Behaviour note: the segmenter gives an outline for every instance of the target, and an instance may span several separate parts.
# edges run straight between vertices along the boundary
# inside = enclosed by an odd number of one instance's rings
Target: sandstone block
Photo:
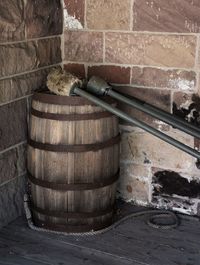
[[[24,12],[24,1],[22,0],[14,1],[16,0],[6,0],[6,4],[5,5],[5,1],[1,1],[0,4],[0,42],[16,41],[25,39],[25,33]]]
[[[21,144],[23,145],[18,146],[17,151],[17,155],[18,159],[17,162],[18,176],[24,175],[27,170],[27,145],[25,144]]]
[[[41,67],[59,63],[62,61],[61,54],[61,42],[60,37],[56,37],[56,38],[47,39],[39,40],[38,43],[38,55],[39,67]]]
[[[82,64],[68,63],[64,65],[65,70],[71,73],[72,74],[73,74],[80,78],[86,78],[86,73],[84,64]]]
[[[5,103],[12,100],[28,95],[30,95],[37,89],[45,86],[46,84],[46,79],[48,71],[49,70],[40,70],[35,72],[11,78],[0,80],[0,103]]]
[[[65,3],[65,7],[67,10],[68,15],[75,17],[75,19],[77,19],[81,24],[82,25],[84,26],[84,12],[85,4],[85,0],[75,0],[71,1],[65,0],[64,3]]]
[[[109,65],[103,65],[99,66],[89,66],[88,69],[88,77],[90,77],[94,75],[98,76],[104,79],[108,82],[110,83],[123,84],[129,84],[130,82],[130,67],[124,67]]]
[[[166,70],[155,68],[147,67],[141,68],[137,67],[133,67],[132,70],[132,78],[131,83],[135,85],[136,85],[159,88],[177,89],[183,91],[194,91],[196,87],[196,74],[194,71],[172,70]]]
[[[25,190],[25,178],[23,177],[19,177],[15,179],[2,186],[0,186],[0,209],[1,207],[0,216],[0,227],[2,227],[6,225],[10,222],[15,220],[18,217],[22,215],[24,211],[23,202],[23,198]]]
[[[17,159],[18,161],[17,150],[16,148],[7,152],[0,154],[0,170],[1,174],[0,175],[0,185],[5,182],[9,180],[18,176]]]
[[[0,151],[5,149],[11,146],[26,140],[27,134],[27,116],[26,99],[23,99],[0,107]]]
[[[106,33],[105,42],[106,50],[105,59],[107,63],[117,63],[138,65],[155,66],[159,66],[189,68],[194,67],[195,62],[195,58],[196,44],[197,40],[195,36],[162,35],[142,34],[120,33],[115,32],[113,33]]]
[[[35,38],[49,36],[62,34],[62,25],[63,21],[62,8],[61,1],[59,0],[37,0],[33,1],[31,0],[27,0],[26,9],[26,17],[25,22],[26,20],[27,37],[30,38]]]
[[[149,194],[150,192],[148,184],[144,179],[142,180],[141,178],[148,178],[148,172],[146,168],[145,170],[145,167],[141,165],[142,166],[131,164],[126,164],[128,163],[124,164],[121,164],[120,171],[120,179],[118,187],[118,191],[121,197],[127,201],[134,201],[140,203],[147,203],[149,200]],[[141,172],[138,172],[139,169],[141,169]],[[137,177],[137,175],[141,176],[142,177]]]
[[[92,62],[94,63],[103,62],[103,34],[99,32],[91,32],[71,31],[65,31],[65,60],[70,61],[79,62]]]
[[[193,1],[181,0],[183,1],[175,0],[166,1],[164,0],[155,0],[151,1],[141,0],[135,0],[133,8],[133,18],[134,16],[133,25],[133,30],[140,31],[145,31],[168,32],[181,32],[179,33],[189,32],[187,33],[193,32],[200,33],[200,20],[199,16],[200,10],[200,2],[197,0]]]
[[[87,25],[89,29],[101,29],[122,30],[129,30],[130,28],[130,13],[131,1],[129,0],[122,0],[124,1],[118,0],[100,1],[96,0],[87,0]]]
[[[37,68],[38,63],[37,54],[37,46],[35,42],[31,41],[27,42],[7,45],[0,45],[0,60],[1,64],[0,71],[0,77],[2,77],[20,73],[23,72],[32,70],[36,68]]]
[[[196,159],[180,150],[151,135],[152,134],[144,133],[133,132],[129,133],[124,133],[122,136],[122,155],[121,159],[124,160],[133,161],[139,164],[150,164],[153,166],[161,168],[171,169],[175,171],[191,171],[196,161]],[[186,135],[175,130],[171,131],[167,134],[187,145],[193,147],[194,143],[193,137]]]

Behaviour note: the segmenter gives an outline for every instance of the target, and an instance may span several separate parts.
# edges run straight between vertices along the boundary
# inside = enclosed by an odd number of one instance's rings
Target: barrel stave
[[[31,194],[32,206],[45,210],[43,213],[33,210],[33,215],[35,220],[46,223],[54,224],[53,230],[66,229],[77,231],[81,229],[85,230],[101,228],[107,225],[112,221],[116,190],[116,181],[106,186],[92,189],[80,190],[61,190],[42,187],[31,182]],[[108,180],[118,173],[119,161],[119,144],[115,143],[110,146],[105,146],[99,150],[75,152],[48,151],[39,149],[29,145],[28,150],[28,168],[31,175],[40,180],[56,183],[76,184],[85,183],[97,183]],[[118,123],[118,119],[112,115],[98,119],[94,118],[90,120],[68,120],[63,121],[42,118],[32,115],[30,125],[30,138],[37,142],[54,145],[70,145],[74,146],[101,143],[109,140],[119,134]],[[83,114],[90,114],[103,112],[103,109],[94,105],[87,105],[87,104],[76,106],[51,104],[42,102],[33,99],[32,108],[40,112],[72,115]],[[72,217],[52,217],[52,211],[59,213],[95,213],[94,217],[86,218],[82,216],[78,218]]]

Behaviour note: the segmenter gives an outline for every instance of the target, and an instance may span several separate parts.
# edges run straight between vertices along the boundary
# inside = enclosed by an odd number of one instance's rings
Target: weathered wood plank
[[[84,246],[78,246],[74,244],[67,244],[61,241],[50,239],[43,234],[32,231],[28,229],[23,229],[23,231],[18,230],[15,232],[9,229],[9,234],[6,229],[3,229],[0,234],[0,259],[3,264],[11,264],[16,258],[16,264],[14,262],[13,265],[22,265],[27,259],[27,265],[29,264],[29,260],[34,264],[39,264],[72,265],[70,264],[80,265],[86,263],[89,265],[95,264],[115,265],[122,264],[129,265],[133,264],[136,265],[140,265],[144,263],[134,261],[125,257],[122,257],[101,251],[91,249]]]
[[[82,264],[81,256],[86,256],[88,260],[88,264],[120,264],[171,265],[200,265],[200,250],[199,246],[200,234],[200,222],[193,220],[185,219],[181,221],[181,225],[176,229],[168,230],[160,230],[149,227],[146,223],[145,217],[137,217],[123,223],[115,229],[104,234],[91,237],[75,237],[63,236],[33,231],[27,228],[22,220],[20,219],[0,231],[0,258],[2,254],[1,249],[1,244],[7,244],[7,248],[19,246],[18,255],[21,256],[24,252],[29,256],[22,256],[26,258],[30,256],[34,248],[37,244],[36,254],[41,255],[42,252],[45,256],[49,254],[50,259],[40,257],[40,262],[50,262],[55,260],[60,262],[60,256],[67,255],[74,261],[75,257],[79,257],[75,264]],[[46,250],[43,251],[44,245]],[[66,262],[70,262],[67,258]]]
[[[26,259],[26,258],[14,255],[13,256],[9,256],[9,258],[3,259],[0,261],[0,265],[37,265],[35,264],[40,265],[52,265],[52,263],[41,262],[37,260],[37,261],[29,259]]]
[[[117,253],[121,255],[154,265],[164,264],[169,265],[179,264],[183,265],[190,264],[199,264],[200,256],[199,240],[200,238],[199,230],[200,226],[199,222],[189,223],[182,221],[181,226],[177,229],[169,230],[165,231],[161,230],[156,230],[147,226],[140,217],[127,222],[123,225],[121,225],[114,231],[101,236],[95,237],[95,239],[80,239],[78,243],[86,245],[89,247],[91,246],[96,249],[109,250],[113,253]],[[68,242],[69,242],[69,239],[64,239]],[[74,241],[74,239],[70,239],[70,241]]]
[[[83,245],[95,249],[130,258],[149,264],[164,264],[168,265],[181,263],[181,265],[188,264],[199,264],[200,254],[198,244],[200,236],[199,231],[200,226],[199,222],[190,222],[186,220],[182,221],[181,225],[177,229],[167,230],[158,230],[151,228],[145,224],[144,219],[140,217],[128,221],[121,225],[113,231],[105,234],[93,237],[83,238],[76,239],[76,238],[51,235],[47,234],[46,236],[55,240],[62,240],[67,244],[72,243],[78,245]]]

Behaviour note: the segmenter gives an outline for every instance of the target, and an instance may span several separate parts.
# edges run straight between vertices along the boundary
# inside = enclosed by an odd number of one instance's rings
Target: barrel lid
[[[39,91],[35,92],[33,96],[33,100],[35,100],[44,103],[59,105],[69,105],[73,106],[90,105],[96,105],[96,104],[82,97],[78,96],[65,96],[57,95],[52,93],[48,90],[37,90]],[[116,101],[111,98],[106,96],[102,97],[99,97],[108,103],[112,104]]]

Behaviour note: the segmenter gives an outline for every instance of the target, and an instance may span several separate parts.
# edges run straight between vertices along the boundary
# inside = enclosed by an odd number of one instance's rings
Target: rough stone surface
[[[26,124],[26,118],[27,114],[26,107],[26,100],[24,99],[25,100],[20,100],[0,107],[0,151],[11,146],[26,140],[27,133]]]
[[[148,173],[149,175],[148,169],[141,165],[142,166],[126,163],[128,164],[121,164],[120,171],[120,179],[118,187],[118,192],[121,197],[128,201],[139,201],[143,203],[147,203],[149,200],[149,195],[150,191],[149,190],[149,186],[145,179],[147,180],[148,178]],[[142,170],[140,171],[138,173],[138,170]]]
[[[197,209],[197,215],[200,216],[200,204],[199,202]]]
[[[196,65],[198,69],[200,67],[200,46],[197,52],[198,52],[197,65]],[[200,94],[200,85],[199,85],[198,91],[199,90],[199,94]],[[199,80],[200,80],[200,76],[199,76]],[[200,84],[200,83],[199,84]]]
[[[64,3],[65,3],[65,7],[67,10],[68,15],[72,16],[73,17],[79,21],[80,21],[80,22],[84,27],[84,12],[85,4],[85,0],[75,0],[71,1],[65,0]]]
[[[124,1],[118,0],[101,1],[95,0],[87,0],[87,16],[86,14],[87,22],[87,27],[90,29],[102,29],[123,30],[129,30],[130,28],[130,13],[131,1],[129,0],[122,0]]]
[[[33,1],[31,0],[27,0],[26,9],[26,19],[27,37],[30,38],[35,38],[56,35],[58,35],[62,33],[62,17],[63,19],[61,1],[59,0],[37,0]]]
[[[105,42],[106,50],[106,62],[111,63],[119,63],[126,64],[158,66],[177,67],[186,68],[190,68],[194,66],[195,60],[196,37],[194,36],[163,35],[137,34],[123,33],[119,33],[115,32],[113,33],[106,33],[106,38]]]
[[[167,169],[172,169],[175,171],[180,171],[180,170],[184,171],[191,172],[193,168],[193,164],[195,163],[195,158],[194,158],[180,150],[149,134],[144,132],[133,132],[131,133],[123,133],[122,138],[122,146],[121,159],[124,161],[128,160],[129,161],[133,161],[139,164],[150,164],[157,167]],[[184,134],[179,133],[175,130],[167,134],[187,145],[192,147],[194,143],[193,138]]]
[[[45,85],[47,74],[52,65],[57,64],[61,62],[61,44],[60,37],[55,37],[55,35],[61,35],[63,28],[62,22],[63,17],[61,1],[57,0],[53,1],[49,0],[20,0],[16,1],[12,0],[1,1],[0,6],[0,82],[0,210],[0,228],[19,216],[22,212],[23,206],[24,178],[18,178],[26,173],[26,145],[20,143],[27,140],[27,105],[30,103],[27,98],[15,101],[16,99],[30,95],[37,89]],[[39,67],[49,66],[47,70],[38,70]],[[45,37],[44,39],[36,40],[31,39]]]
[[[6,225],[10,222],[16,219],[17,217],[22,215],[23,211],[23,197],[25,190],[25,178],[23,177],[18,177],[13,180],[2,186],[0,186],[0,203],[1,207],[0,216],[0,228]]]
[[[49,70],[40,70],[35,72],[15,77],[2,80],[0,80],[0,103],[5,103],[12,100],[17,99],[17,98],[32,94],[35,90],[46,85],[46,78],[48,71]]]
[[[38,53],[39,67],[46,66],[59,63],[62,61],[61,54],[61,42],[60,37],[55,37],[57,38],[39,40],[38,43]]]
[[[151,172],[150,168],[148,164],[144,165],[140,164],[136,164],[133,162],[125,162],[121,161],[120,166],[121,170],[121,174],[125,177],[125,175],[129,175],[131,177],[136,177],[140,180],[142,180],[148,182],[149,177],[151,173]],[[123,179],[123,178],[124,177],[120,178]]]
[[[99,66],[89,66],[88,69],[88,77],[94,76],[92,75],[98,76],[104,79],[108,82],[112,83],[125,84],[130,84],[130,67],[124,67],[108,65],[103,65]]]
[[[133,8],[133,18],[134,16],[133,25],[133,30],[140,31],[173,32],[178,32],[182,33],[187,32],[195,32],[200,33],[200,19],[199,15],[200,11],[200,2],[197,0],[172,0],[168,1],[164,0],[153,0],[149,1],[143,0],[135,0]]]
[[[183,107],[189,107],[189,106],[192,102],[192,95],[193,95],[192,93],[176,92],[173,95],[173,102],[174,102],[178,105],[176,106]]]
[[[0,178],[0,186],[5,182],[7,182],[12,179],[24,174],[26,171],[26,145],[24,144],[5,152],[0,154],[0,173],[1,171]]]
[[[68,63],[64,65],[65,70],[75,75],[80,78],[86,78],[86,73],[84,64],[78,64]]]
[[[7,45],[0,45],[0,59],[1,63],[0,72],[0,77],[8,76],[10,75],[19,73],[32,70],[36,68],[38,64],[37,53],[37,46],[35,42],[31,41],[30,42],[26,42]]]
[[[197,87],[200,82],[199,68],[200,64],[200,52],[197,51],[200,28],[199,8],[200,4],[198,0],[173,0],[169,1],[161,0],[127,0],[123,1],[115,0],[106,1],[88,0],[77,0],[69,1],[65,0],[67,25],[69,30],[65,32],[65,69],[83,78],[89,78],[93,75],[98,75],[113,85],[116,90],[130,97],[135,97],[166,111],[180,116],[200,127],[200,98],[195,94],[200,93],[200,88]],[[199,172],[200,164],[196,163],[196,159],[145,132],[139,128],[121,120],[119,125],[122,130],[121,173],[119,195],[128,200],[133,200],[138,204],[146,203],[161,208],[165,207],[191,214],[197,213],[198,198],[174,198],[172,194],[155,196],[151,194],[153,169],[157,168],[161,171],[174,171],[190,181],[194,179],[200,181]],[[153,118],[118,101],[119,108],[134,117],[167,134],[196,149],[200,149],[200,141],[180,132],[159,120]]]
[[[170,112],[171,106],[171,99],[169,90],[150,89],[131,87],[125,86],[123,87],[119,86],[114,88],[122,94],[137,98],[148,103],[164,110],[168,112]],[[128,105],[118,101],[118,105],[120,109],[132,116],[152,126],[161,130],[169,130],[169,126],[164,123],[165,122],[159,121],[151,116],[148,115],[129,106]],[[128,123],[124,121],[120,121],[124,124],[128,124]]]
[[[157,208],[168,209],[185,214],[192,215],[197,215],[197,204],[199,200],[194,199],[190,199],[181,197],[177,197],[163,196],[165,197],[157,196],[153,196],[151,205]]]
[[[178,116],[181,118],[186,120],[191,123],[200,128],[200,99],[199,95],[195,94],[178,92],[173,94],[173,111],[174,115]]]
[[[16,0],[7,0],[5,1],[1,1],[0,4],[0,42],[15,41],[20,40],[24,40],[25,36],[24,12],[24,1],[22,0],[14,1]]]
[[[25,144],[21,144],[23,145],[18,146],[17,151],[18,158],[17,162],[18,174],[18,176],[24,175],[27,170],[27,145]]]
[[[69,61],[82,62],[91,62],[95,63],[99,62],[103,62],[103,34],[99,32],[91,32],[69,31],[65,31],[65,60]]]
[[[143,68],[137,67],[133,67],[132,70],[132,78],[131,83],[135,85],[145,86],[150,87],[166,88],[173,89],[177,89],[183,91],[194,91],[196,87],[196,73],[193,71],[171,70],[164,70],[156,68],[147,67]]]
[[[31,41],[22,43],[18,43],[9,45],[0,45],[0,56],[1,64],[0,73],[0,77],[2,77],[20,73],[36,69],[38,67],[46,66],[57,63],[61,62],[61,58],[60,39],[59,37],[54,37],[56,38],[39,40],[38,42]]]
[[[5,182],[9,180],[18,176],[17,159],[18,159],[17,152],[17,148],[16,148],[7,152],[0,154],[0,185]]]

